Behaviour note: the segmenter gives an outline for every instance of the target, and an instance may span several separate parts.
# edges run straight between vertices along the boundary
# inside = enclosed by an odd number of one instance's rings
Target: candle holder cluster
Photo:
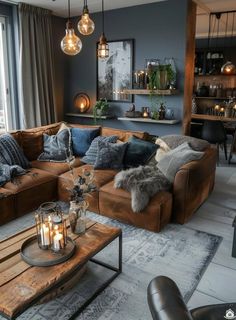
[[[60,209],[55,202],[48,202],[42,204],[37,211],[35,215],[35,219],[37,235],[38,245],[40,249],[45,250],[51,250],[56,253],[62,253],[67,243],[67,234],[66,221]]]

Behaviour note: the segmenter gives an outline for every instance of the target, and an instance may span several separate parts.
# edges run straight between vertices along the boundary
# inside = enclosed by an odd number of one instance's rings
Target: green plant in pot
[[[107,114],[109,109],[109,105],[107,101],[107,99],[99,99],[101,100],[97,101],[93,108],[93,114],[95,124],[97,121],[97,119],[101,119],[102,116]]]
[[[169,86],[171,82],[175,77],[175,73],[173,70],[171,65],[169,64],[163,64],[165,65],[161,65],[157,66],[156,75],[156,83],[157,89],[164,90],[168,89]]]

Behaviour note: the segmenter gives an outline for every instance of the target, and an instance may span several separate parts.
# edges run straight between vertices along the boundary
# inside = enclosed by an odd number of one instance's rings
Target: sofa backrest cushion
[[[203,151],[210,147],[210,143],[205,140],[183,135],[168,135],[160,137],[170,148],[171,149],[173,149],[186,142],[188,142],[192,149],[196,151]]]
[[[104,136],[109,136],[114,135],[118,136],[118,139],[124,142],[128,141],[130,137],[135,136],[138,138],[145,140],[147,140],[148,136],[149,136],[148,133],[139,131],[129,131],[118,129],[110,128],[106,127],[102,127],[101,130],[101,135]]]
[[[27,129],[22,131],[21,134],[22,145],[23,151],[26,157],[31,161],[36,160],[38,157],[43,151],[43,134],[51,135],[55,135],[58,131],[61,125],[61,121],[60,123],[56,123],[51,125],[44,126],[31,129]]]

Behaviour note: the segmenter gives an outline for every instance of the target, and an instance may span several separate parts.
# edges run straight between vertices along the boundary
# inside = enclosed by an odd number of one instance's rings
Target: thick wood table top
[[[70,259],[63,263],[54,266],[46,267],[37,267],[31,266],[24,262],[20,255],[20,249],[23,242],[36,233],[34,226],[20,233],[0,242],[0,313],[10,318],[14,318],[47,293],[72,274],[87,262],[91,258],[100,251],[121,234],[121,229],[101,224],[88,219],[86,226],[87,230],[85,234],[81,236],[73,235],[68,232],[68,235],[75,241],[77,249],[75,253]]]

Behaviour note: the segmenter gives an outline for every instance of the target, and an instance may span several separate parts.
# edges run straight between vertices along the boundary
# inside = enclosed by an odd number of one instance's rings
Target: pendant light
[[[87,0],[84,0],[84,4],[83,11],[80,21],[79,21],[77,26],[80,33],[84,35],[88,35],[92,34],[95,28],[95,26],[94,22],[90,19],[88,7],[87,2]]]
[[[230,61],[228,60],[221,68],[221,73],[224,74],[235,74],[236,72],[236,68],[234,64]],[[232,30],[231,38],[233,41],[234,26],[235,12],[233,12],[233,15]],[[227,13],[226,26],[225,37],[227,36],[228,22],[228,11]]]
[[[97,51],[98,57],[99,58],[103,59],[109,57],[109,46],[108,46],[106,38],[104,32],[104,0],[102,0],[102,33],[99,40],[98,49]]]
[[[70,0],[68,0],[68,20],[66,24],[66,34],[64,38],[62,39],[61,44],[61,48],[62,50],[65,54],[73,56],[77,54],[81,51],[82,47],[82,43],[79,37],[76,36],[73,28],[72,23],[70,20]]]

